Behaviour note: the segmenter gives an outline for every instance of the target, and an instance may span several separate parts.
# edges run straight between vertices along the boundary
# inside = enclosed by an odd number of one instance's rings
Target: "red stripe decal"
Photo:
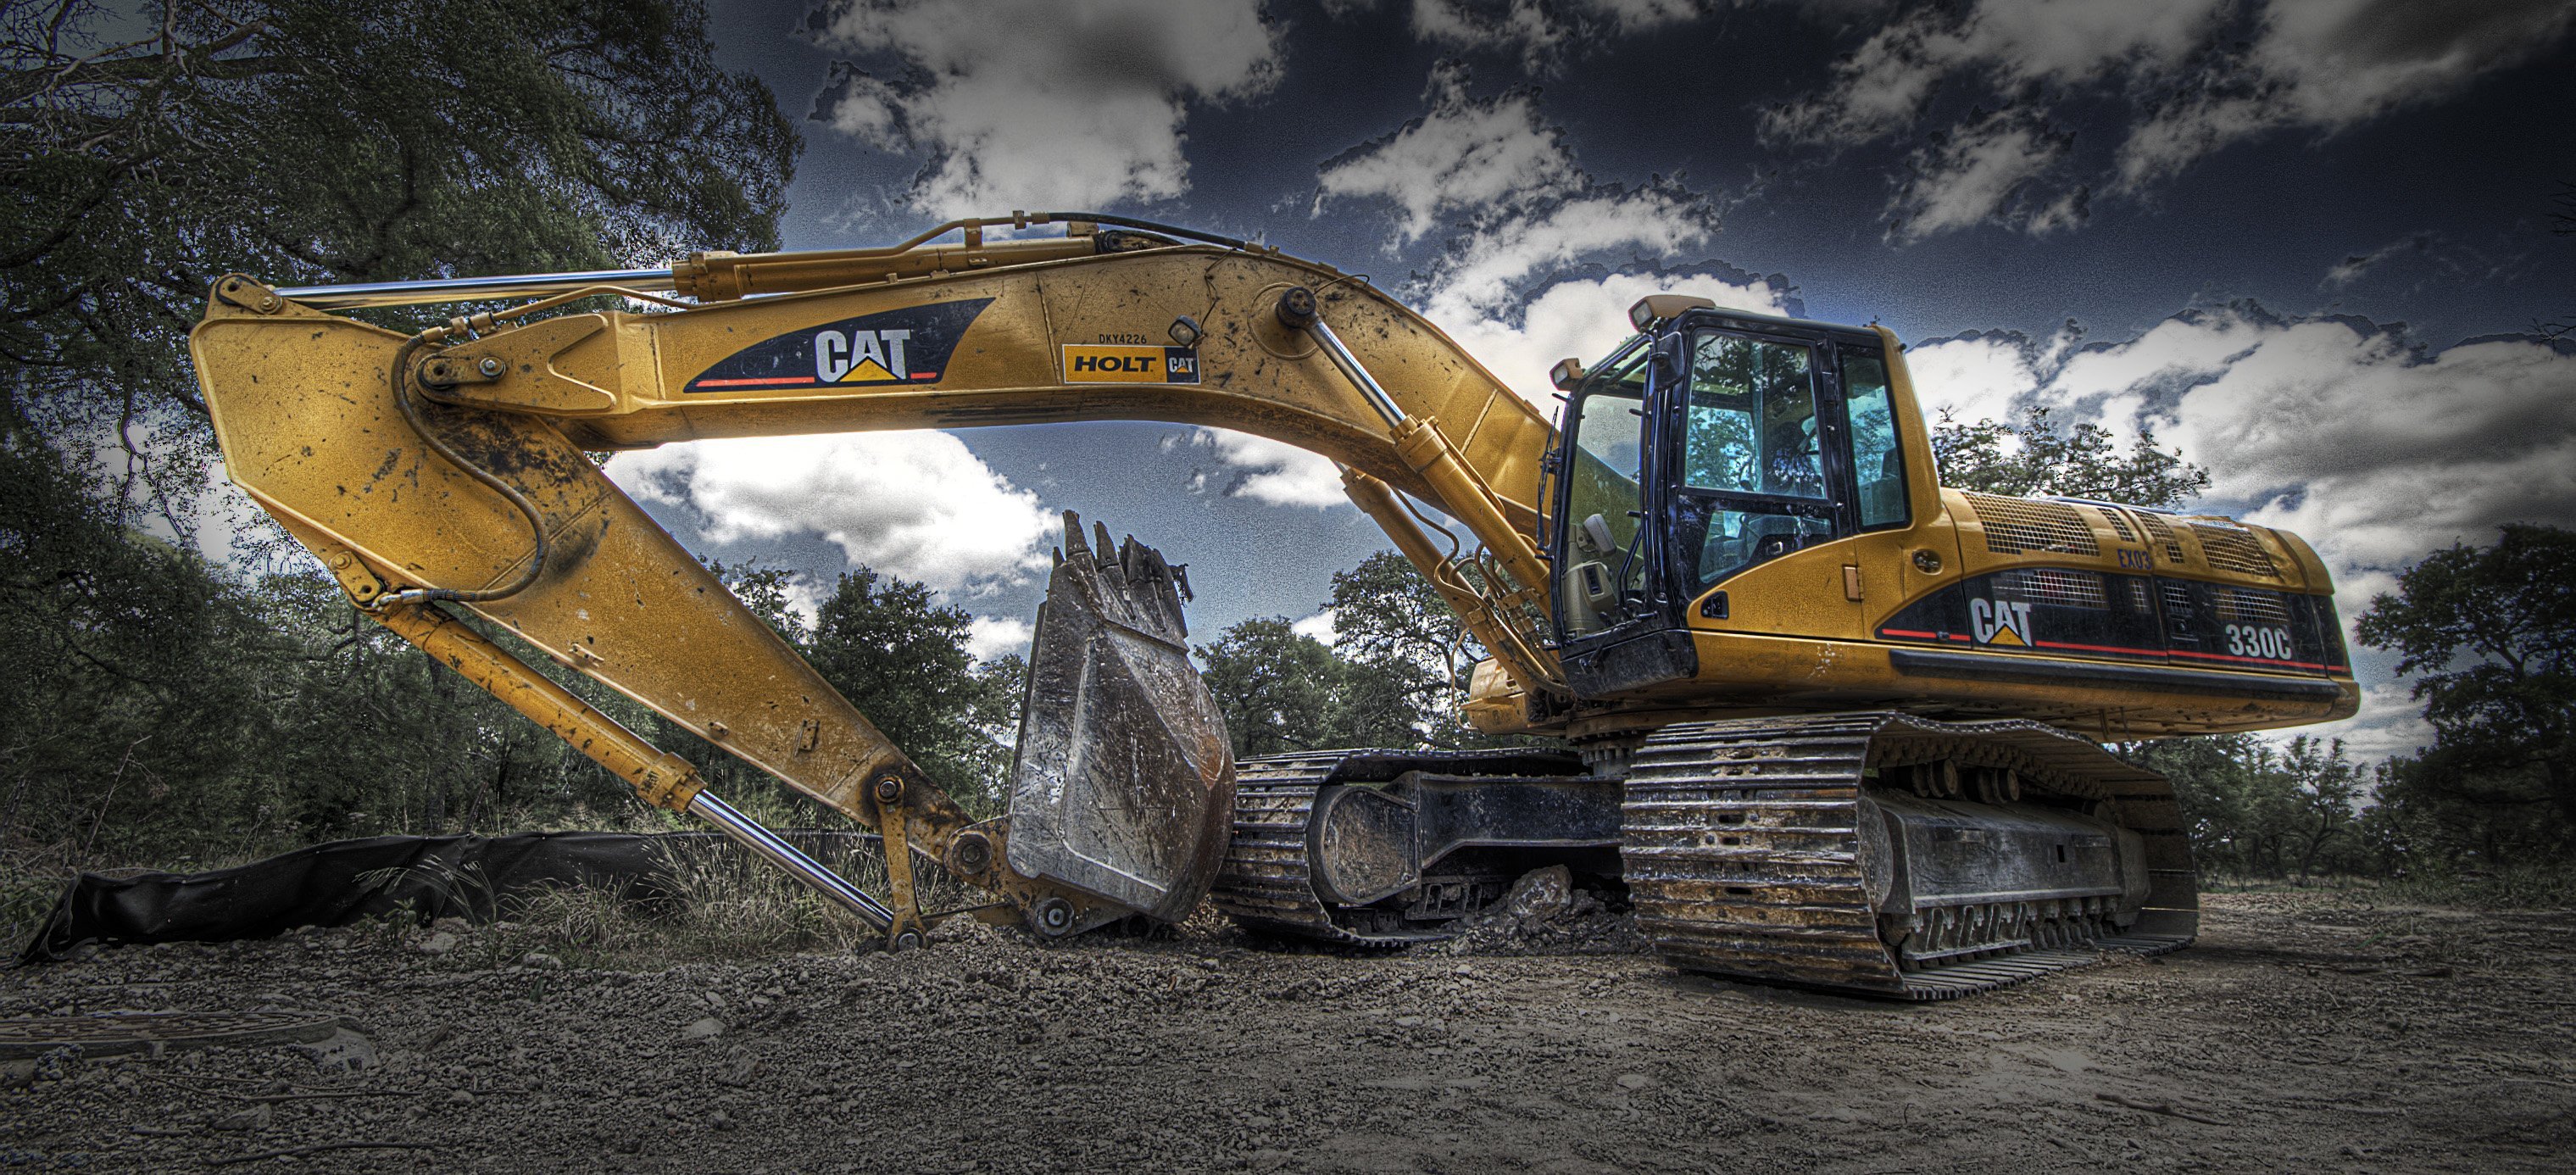
[[[812,386],[820,381],[810,377],[800,379],[773,377],[769,378],[755,378],[700,380],[688,385],[693,388],[708,387],[789,386]]]
[[[2039,647],[2071,649],[2084,651],[2139,656],[2163,656],[2162,651],[2110,646],[2104,646],[2066,642],[2040,641],[2036,642]]]
[[[2323,664],[2249,657],[2184,650],[2171,650],[2171,655],[2266,666],[2286,666],[2319,670],[2327,668]]]
[[[1924,631],[1887,629],[1883,628],[1880,635],[1884,636],[1928,640],[1937,640],[1944,639],[1942,634]],[[1960,634],[1948,634],[1946,639],[1957,642],[1967,643],[1971,642],[1971,637]]]

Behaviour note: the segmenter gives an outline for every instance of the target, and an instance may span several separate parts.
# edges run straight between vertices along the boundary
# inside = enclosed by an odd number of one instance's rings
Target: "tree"
[[[762,567],[756,557],[730,566],[712,558],[703,560],[705,566],[741,602],[790,644],[801,647],[812,638],[811,626],[795,608],[801,574],[793,569],[774,566]]]
[[[670,259],[690,248],[772,249],[799,140],[759,80],[718,68],[697,0],[433,0],[356,6],[323,0],[172,0],[127,14],[84,0],[32,0],[0,10],[0,174],[13,198],[0,207],[0,381],[9,414],[38,420],[67,452],[122,444],[142,492],[180,523],[212,440],[186,364],[185,339],[215,278],[235,270],[290,284],[613,267]]]
[[[1336,691],[1342,675],[1340,662],[1323,643],[1294,631],[1286,617],[1245,620],[1219,634],[1217,640],[1194,649],[1202,667],[1202,679],[1218,702],[1238,757],[1250,757],[1334,746]]]
[[[1007,713],[1017,700],[1000,695],[1014,684],[1004,674],[979,674],[965,646],[971,617],[964,609],[939,605],[927,586],[863,568],[840,576],[835,592],[819,606],[805,654],[814,667],[937,784],[962,801],[998,802],[1010,756],[1010,744],[993,739],[997,713]]]
[[[2303,735],[2294,737],[2280,759],[2281,771],[2290,787],[2283,836],[2297,856],[2296,876],[2304,883],[2325,863],[2335,860],[2334,849],[2358,847],[2357,809],[2364,792],[2362,770],[2347,759],[2341,738],[2325,742]]]
[[[2496,545],[2476,549],[2458,544],[2428,556],[2399,575],[2397,593],[2376,595],[2355,626],[2360,644],[2398,652],[2397,674],[2414,676],[2413,691],[2435,733],[2435,742],[2403,771],[2410,784],[2477,806],[2550,810],[2560,833],[2576,829],[2576,532],[2537,524],[2506,524]]]
[[[2141,743],[2123,749],[2124,758],[2163,774],[2175,789],[2200,867],[2206,872],[2243,877],[2295,877],[2303,882],[2321,871],[2367,868],[2359,806],[2364,794],[2362,770],[2348,759],[2341,741],[2324,742],[2302,735],[2280,748],[2245,733]]]
[[[2173,507],[2183,504],[2211,483],[2207,471],[2157,446],[2152,428],[2143,427],[2125,457],[2117,452],[2111,432],[2097,424],[2083,421],[2061,435],[2044,406],[2030,408],[2019,425],[1990,420],[1961,425],[1944,410],[1930,438],[1944,485],[2011,496],[2048,495],[2102,500],[2152,507]]]
[[[1411,746],[1424,743],[1453,749],[1475,738],[1459,716],[1471,668],[1484,652],[1467,633],[1461,620],[1409,559],[1396,552],[1379,552],[1334,577],[1328,606],[1334,619],[1333,650],[1343,662],[1343,692],[1348,697],[1344,727],[1356,737],[1352,745]]]
[[[1352,569],[1334,574],[1328,607],[1334,612],[1334,649],[1353,660],[1399,660],[1421,666],[1436,675],[1450,689],[1463,689],[1465,672],[1481,651],[1473,645],[1457,615],[1409,559],[1397,552],[1383,551],[1369,556]]]
[[[186,0],[124,12],[81,0],[34,0],[0,6],[0,170],[12,198],[0,206],[0,564],[0,845],[13,864],[97,862],[265,851],[315,837],[581,819],[592,804],[635,812],[622,783],[359,615],[301,554],[257,572],[208,562],[192,549],[190,497],[213,453],[184,348],[212,280],[233,269],[288,283],[638,265],[694,248],[772,249],[798,139],[763,85],[717,68],[697,1],[455,0],[353,7],[314,0]],[[651,729],[640,705],[588,689],[620,722]],[[177,543],[143,533],[156,514]],[[378,311],[376,320],[407,327],[419,317]],[[114,469],[90,457],[123,449]]]

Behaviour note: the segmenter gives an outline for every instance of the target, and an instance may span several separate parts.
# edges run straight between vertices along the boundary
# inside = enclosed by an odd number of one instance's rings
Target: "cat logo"
[[[838,330],[825,330],[814,337],[816,377],[822,383],[866,383],[908,381],[905,347],[912,333],[909,329],[894,328],[878,330],[854,329],[845,334]]]
[[[690,393],[743,394],[826,389],[856,391],[893,390],[941,382],[963,336],[992,299],[981,298],[920,305],[805,326],[753,344],[714,363],[684,386]]]
[[[1994,602],[1981,598],[1971,598],[1969,602],[1970,616],[1976,643],[2029,648],[2034,642],[2031,624],[2031,605],[2026,602]]]

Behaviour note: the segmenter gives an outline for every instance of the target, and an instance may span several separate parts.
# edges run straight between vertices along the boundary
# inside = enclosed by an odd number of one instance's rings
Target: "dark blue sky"
[[[2390,0],[2192,0],[2167,6],[2098,0],[1696,5],[1677,0],[1139,5],[1116,0],[837,4],[766,0],[718,5],[714,28],[724,62],[760,73],[807,136],[784,233],[790,249],[882,243],[953,215],[1091,207],[1251,236],[1373,276],[1462,338],[1506,378],[1533,388],[1556,339],[1615,339],[1626,276],[1780,306],[1750,275],[1781,275],[1813,318],[1884,322],[1910,341],[1927,396],[1979,415],[2037,402],[2125,431],[2146,424],[2219,476],[2205,505],[2300,529],[2338,566],[2348,617],[2409,558],[2515,518],[2569,522],[2576,470],[2576,360],[2537,339],[2458,346],[2576,314],[2576,239],[2551,235],[2552,204],[2576,170],[2564,142],[2576,119],[2576,54],[2568,2],[2405,6]],[[1339,571],[1385,543],[1356,511],[1246,481],[1297,467],[1178,426],[1091,424],[956,433],[1002,486],[1004,513],[1073,508],[1156,542],[1195,567],[1197,636],[1254,615],[1310,616]],[[773,476],[752,519],[716,468],[663,463],[672,491],[653,507],[684,539],[733,559],[760,553],[827,575],[874,550],[898,573],[929,574],[866,539],[868,506],[816,479],[809,526]],[[948,567],[952,599],[1007,628],[1034,611],[1039,579],[1001,565],[972,574]],[[2408,733],[2383,680],[2367,749],[2404,749]],[[2467,421],[2437,448],[2408,449],[2409,411]],[[1548,295],[1593,323],[1526,322],[1520,303]],[[833,459],[902,462],[896,449]]]

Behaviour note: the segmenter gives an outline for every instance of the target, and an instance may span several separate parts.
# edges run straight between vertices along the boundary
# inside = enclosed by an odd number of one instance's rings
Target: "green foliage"
[[[2428,757],[2453,773],[2486,775],[2497,787],[2536,787],[2567,819],[2576,820],[2576,532],[2547,526],[2508,523],[2495,547],[2473,549],[2460,545],[2432,554],[2400,575],[2398,593],[2377,595],[2355,626],[2360,643],[2399,653],[2398,674],[2415,676],[2413,689],[2437,735]]]
[[[2060,434],[2046,407],[2032,407],[2019,424],[1987,420],[1962,425],[1944,411],[1930,438],[1943,485],[2011,496],[2060,496],[2101,500],[2152,507],[2178,507],[2211,484],[2207,471],[2157,446],[2152,429],[2143,427],[2126,455],[2118,453],[2112,434],[2102,426],[2085,421]]]
[[[927,586],[863,569],[840,576],[835,592],[821,604],[804,652],[813,666],[937,783],[962,803],[996,810],[1003,798],[1013,736],[995,737],[998,731],[1015,729],[1022,673],[1016,657],[980,671],[964,648],[971,616],[961,609],[939,605]]]
[[[2164,774],[2173,785],[2187,820],[2196,860],[2205,873],[2242,878],[2294,878],[2303,881],[2320,874],[2373,871],[2360,805],[2366,793],[2363,769],[2348,760],[2341,740],[2326,742],[2300,735],[2281,748],[2249,735],[2235,734],[2140,744],[2124,749],[2126,759]]]
[[[696,248],[772,249],[799,140],[760,81],[716,67],[703,9],[693,0],[430,0],[394,5],[351,5],[322,0],[220,0],[152,6],[132,15],[80,0],[11,4],[0,17],[0,173],[15,198],[0,206],[0,276],[8,294],[0,325],[12,407],[117,429],[158,428],[162,446],[205,443],[183,341],[214,279],[234,270],[287,284],[611,267],[668,260]]]
[[[1484,737],[1465,725],[1460,713],[1473,665],[1486,654],[1425,576],[1400,552],[1378,552],[1348,571],[1335,573],[1328,606],[1334,619],[1333,651],[1345,662],[1344,692],[1353,697],[1352,706],[1375,718],[1378,737],[1348,745],[1455,748],[1480,744]],[[1365,724],[1344,721],[1343,728],[1359,734]]]
[[[547,733],[355,614],[332,584],[268,530],[269,574],[246,577],[141,531],[189,534],[212,439],[186,363],[185,335],[215,278],[235,270],[286,284],[643,265],[698,248],[772,249],[799,140],[759,81],[718,69],[697,1],[457,0],[359,7],[311,0],[216,0],[123,12],[77,0],[0,7],[0,169],[12,198],[0,207],[0,696],[0,860],[22,870],[149,860],[172,865],[225,862],[328,836],[645,821],[624,787]],[[593,689],[595,703],[639,730],[654,724],[635,704]]]
[[[1223,631],[1215,641],[1195,648],[1203,680],[1221,707],[1238,758],[1337,746],[1334,735],[1340,722],[1336,695],[1344,666],[1322,642],[1293,631],[1286,617],[1249,619]]]
[[[226,861],[314,840],[389,831],[445,832],[513,827],[627,805],[625,787],[525,719],[359,616],[320,575],[273,575],[247,585],[187,552],[119,527],[97,482],[19,427],[0,440],[0,546],[11,566],[0,582],[0,768],[0,856],[25,869],[137,861]],[[620,701],[622,719],[638,721],[634,706]]]
[[[1334,613],[1334,648],[1355,661],[1403,661],[1430,670],[1449,688],[1462,688],[1466,671],[1480,654],[1457,616],[1410,560],[1394,551],[1382,551],[1364,558],[1355,568],[1334,574],[1328,607]]]
[[[2377,895],[2387,901],[2487,909],[2576,909],[2576,865],[2563,861],[2536,861],[2489,870],[2458,871],[2428,868],[2396,877],[2382,885]]]
[[[732,567],[712,558],[703,560],[708,570],[724,583],[731,593],[789,643],[801,646],[812,638],[811,625],[794,608],[800,573],[788,568],[760,566],[757,557]]]
[[[1460,712],[1472,667],[1485,653],[1426,579],[1400,553],[1379,552],[1335,576],[1329,601],[1335,632],[1332,646],[1294,632],[1286,618],[1246,620],[1197,650],[1206,683],[1226,714],[1239,756],[1338,748],[1458,749],[1530,742],[1524,737],[1495,738],[1467,727]]]
[[[2397,593],[2378,595],[2355,625],[2359,643],[2399,654],[2397,673],[2414,677],[2413,692],[2435,732],[2434,743],[2418,755],[2392,762],[2382,796],[2389,840],[2422,868],[2491,867],[2553,853],[2576,841],[2576,533],[2549,525],[2508,524],[2493,547],[2454,546],[2425,558],[2399,576]]]

